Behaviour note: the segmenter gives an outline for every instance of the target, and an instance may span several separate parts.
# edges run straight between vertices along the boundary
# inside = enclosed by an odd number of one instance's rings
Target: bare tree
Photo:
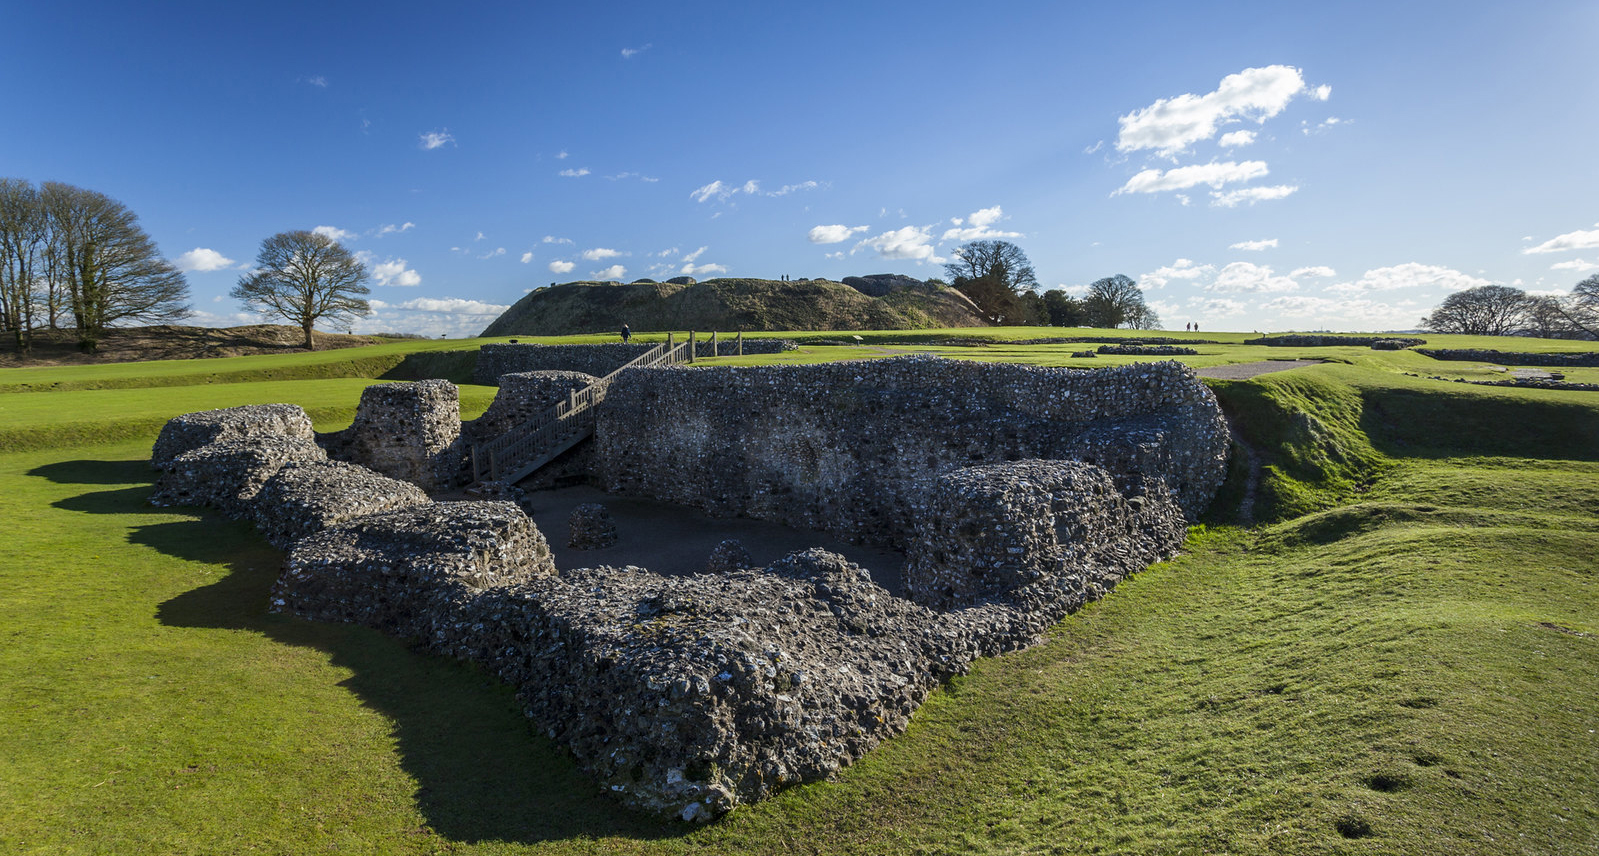
[[[26,354],[30,350],[37,300],[40,262],[44,251],[48,229],[38,192],[29,181],[7,178],[0,180],[0,329],[13,331],[19,352]]]
[[[976,304],[990,323],[1013,325],[1044,322],[1044,310],[1041,302],[1022,299],[1039,285],[1033,268],[1022,249],[1008,241],[981,240],[968,243],[954,251],[955,261],[944,265],[954,287],[961,291]]]
[[[1142,291],[1131,278],[1119,274],[1093,282],[1082,302],[1085,320],[1088,326],[1106,328],[1128,327],[1134,329],[1157,329],[1161,323],[1158,314],[1146,304]]]
[[[1559,302],[1559,309],[1564,320],[1577,330],[1591,338],[1599,338],[1599,274],[1594,274],[1579,282],[1573,289],[1572,294]]]
[[[1433,332],[1478,335],[1511,335],[1524,328],[1530,297],[1521,289],[1500,285],[1487,285],[1464,290],[1450,295],[1422,321],[1423,328]]]
[[[360,296],[371,293],[366,284],[368,274],[363,264],[337,242],[321,234],[300,230],[279,233],[264,240],[257,258],[258,269],[240,278],[230,296],[243,301],[248,308],[285,319],[300,326],[304,334],[304,348],[315,349],[312,334],[314,322],[324,319],[333,324],[348,323],[371,312],[369,303]]]

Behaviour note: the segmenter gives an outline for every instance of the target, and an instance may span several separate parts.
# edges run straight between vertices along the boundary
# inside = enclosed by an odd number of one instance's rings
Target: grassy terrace
[[[349,423],[360,389],[377,377],[438,373],[463,381],[474,342],[412,342],[309,355],[0,372],[0,512],[8,538],[0,586],[0,853],[834,853],[1592,853],[1599,844],[1599,394],[1481,387],[1426,379],[1504,376],[1477,365],[1360,348],[1291,349],[1242,346],[1243,335],[1201,333],[1195,365],[1315,356],[1328,365],[1212,385],[1264,464],[1253,529],[1231,525],[1242,486],[1230,483],[1208,525],[1194,528],[1183,556],[1152,568],[1058,626],[1045,646],[983,662],[925,704],[908,730],[829,782],[793,789],[704,829],[658,823],[617,808],[526,722],[507,689],[470,666],[428,655],[363,628],[315,624],[265,614],[280,556],[247,526],[198,509],[151,509],[148,447],[165,418],[197,409],[281,400],[305,405],[323,430]],[[812,344],[772,360],[821,360],[919,351],[1050,365],[1114,365],[1130,358],[1071,359],[1084,345],[1017,345],[1061,330],[862,333],[862,345]],[[1553,351],[1592,344],[1429,336],[1434,346]],[[467,417],[486,407],[493,389],[462,387]]]

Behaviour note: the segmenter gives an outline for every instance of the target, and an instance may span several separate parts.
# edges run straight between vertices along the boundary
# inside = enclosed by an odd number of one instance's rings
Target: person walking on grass
[[[625,323],[624,323],[621,328],[620,334],[622,343],[626,344],[630,341],[631,333],[629,326]]]

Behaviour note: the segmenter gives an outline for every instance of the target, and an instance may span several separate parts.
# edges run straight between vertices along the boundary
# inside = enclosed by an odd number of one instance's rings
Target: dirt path
[[[1315,360],[1272,360],[1259,362],[1233,364],[1196,369],[1196,374],[1202,377],[1239,380],[1251,378],[1263,374],[1314,365],[1320,365],[1323,361]]]

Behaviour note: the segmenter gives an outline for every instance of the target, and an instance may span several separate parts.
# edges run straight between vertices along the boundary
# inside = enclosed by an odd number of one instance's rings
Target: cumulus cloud
[[[440,148],[446,145],[455,145],[455,138],[445,128],[441,130],[419,134],[419,147],[425,150],[432,150]]]
[[[970,241],[1021,237],[1022,233],[996,230],[990,227],[1004,217],[1001,206],[996,206],[978,210],[965,219],[965,228],[953,228],[945,231],[941,240],[965,242]],[[952,218],[952,222],[958,227],[962,226],[963,222],[961,218]]]
[[[1212,192],[1212,206],[1231,208],[1243,203],[1252,205],[1256,202],[1274,200],[1287,197],[1299,189],[1297,185],[1276,185],[1245,188],[1224,192]]]
[[[550,262],[547,266],[550,272],[558,274],[566,274],[571,272],[576,267],[574,262],[557,260]]]
[[[1239,120],[1251,120],[1261,123],[1279,114],[1295,96],[1305,91],[1306,85],[1299,69],[1281,64],[1259,68],[1250,68],[1223,78],[1215,91],[1202,95],[1187,93],[1168,99],[1159,99],[1149,106],[1120,117],[1117,149],[1123,152],[1152,149],[1162,156],[1173,156],[1195,142],[1213,137],[1221,124]]]
[[[1298,284],[1290,277],[1275,275],[1271,267],[1244,262],[1234,262],[1225,266],[1218,271],[1213,282],[1206,287],[1207,291],[1226,293],[1278,293],[1298,290]]]
[[[851,227],[840,225],[818,225],[809,230],[807,237],[812,244],[828,244],[839,243],[847,240],[857,233],[866,231],[870,228],[866,226]]]
[[[407,268],[405,259],[399,258],[372,265],[370,269],[372,277],[377,284],[383,286],[406,287],[420,286],[422,279],[416,270]]]
[[[1326,288],[1328,292],[1340,295],[1355,295],[1377,291],[1387,291],[1404,288],[1438,288],[1448,293],[1491,284],[1489,281],[1446,267],[1411,262],[1398,265],[1368,270],[1359,280],[1335,284]]]
[[[1219,145],[1230,148],[1250,145],[1255,142],[1257,135],[1256,131],[1244,130],[1239,130],[1223,134],[1218,141]]]
[[[720,264],[708,263],[697,265],[690,263],[685,263],[679,270],[681,274],[686,275],[697,276],[709,273],[726,273],[728,268]]]
[[[1559,262],[1551,265],[1551,270],[1570,270],[1578,272],[1584,272],[1592,270],[1599,269],[1599,262],[1589,261],[1580,258]]]
[[[1327,101],[1333,88],[1329,85],[1324,84],[1318,86],[1311,92],[1311,96],[1314,100],[1321,101]]]
[[[1312,266],[1308,267],[1297,268],[1289,273],[1290,277],[1297,279],[1307,277],[1331,277],[1336,275],[1336,271],[1333,268],[1325,266]]]
[[[492,320],[505,312],[510,307],[469,299],[420,297],[400,302],[390,302],[379,299],[368,301],[373,312],[358,323],[357,332],[405,332],[435,337],[439,336],[464,337],[475,336]]]
[[[581,257],[590,261],[598,261],[623,255],[623,253],[617,250],[608,248],[592,248],[581,251]]]
[[[1335,326],[1346,328],[1377,330],[1412,326],[1420,308],[1414,303],[1401,301],[1393,304],[1365,299],[1333,299],[1304,295],[1277,297],[1261,305],[1258,311],[1279,317],[1293,319],[1309,319],[1315,327]]]
[[[555,158],[559,160],[563,160],[569,157],[569,152],[565,150],[562,150],[556,154]]]
[[[557,174],[562,177],[581,177],[591,174],[591,170],[586,167],[573,169],[571,168],[561,170]]]
[[[595,280],[619,280],[625,277],[626,273],[626,268],[620,264],[616,264],[599,271],[595,271],[591,273],[591,277]]]
[[[571,239],[562,237],[557,237],[550,235],[545,235],[541,240],[542,243],[549,244],[571,244],[574,242]]]
[[[1229,245],[1229,249],[1249,251],[1262,251],[1268,249],[1273,249],[1277,247],[1279,242],[1277,238],[1259,240],[1243,241]]]
[[[180,255],[175,261],[176,267],[185,272],[210,272],[227,268],[235,264],[234,260],[228,258],[216,251],[206,248],[196,248]]]
[[[1179,258],[1171,265],[1161,267],[1142,276],[1140,282],[1145,288],[1156,289],[1162,288],[1174,280],[1191,280],[1201,278],[1213,272],[1214,268],[1210,265],[1200,265],[1186,258]]]
[[[1563,234],[1535,246],[1523,250],[1523,254],[1549,253],[1583,249],[1599,248],[1599,228],[1592,230],[1579,230]]]
[[[1143,170],[1129,179],[1125,185],[1115,191],[1112,195],[1127,193],[1151,193],[1184,189],[1204,184],[1217,189],[1229,183],[1246,181],[1266,175],[1269,171],[1264,161],[1246,161],[1242,162],[1217,162],[1179,167],[1166,171],[1154,168]]]
[[[932,242],[932,237],[927,227],[907,226],[900,229],[884,232],[878,235],[861,241],[856,245],[856,249],[867,248],[874,250],[883,258],[895,260],[911,260],[919,262],[942,263],[944,260],[936,255]]]
[[[528,251],[523,253],[519,261],[524,264],[530,263],[534,258],[534,254],[530,251]]]
[[[311,230],[314,233],[320,235],[337,242],[356,239],[359,235],[331,226],[320,225]]]
[[[376,230],[376,234],[380,237],[390,234],[397,233],[402,233],[415,227],[414,223],[408,221],[400,225],[390,224],[386,224],[380,227]]]

